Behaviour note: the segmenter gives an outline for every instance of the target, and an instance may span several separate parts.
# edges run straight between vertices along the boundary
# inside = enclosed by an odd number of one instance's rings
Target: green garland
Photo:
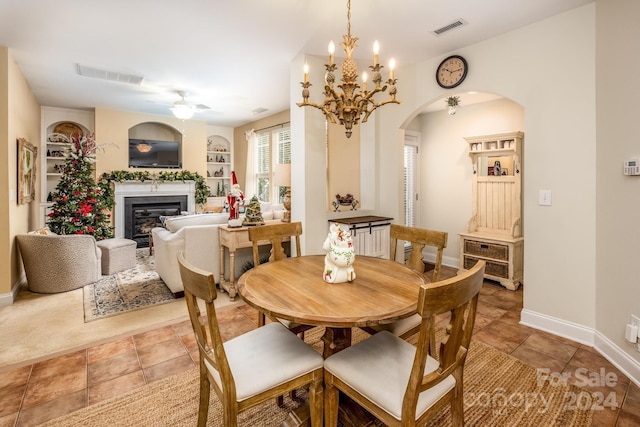
[[[109,209],[112,209],[115,204],[114,191],[112,183],[127,181],[138,181],[142,182],[149,181],[157,182],[190,181],[195,181],[195,203],[199,205],[206,205],[210,189],[203,176],[196,172],[184,171],[166,172],[152,173],[148,171],[132,171],[119,170],[121,171],[104,172],[99,179],[98,184],[101,188],[106,202]]]

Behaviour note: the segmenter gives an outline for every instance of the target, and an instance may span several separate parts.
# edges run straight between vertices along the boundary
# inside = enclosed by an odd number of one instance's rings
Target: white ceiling
[[[193,117],[213,125],[236,127],[289,108],[290,63],[300,53],[324,56],[330,39],[338,45],[346,31],[346,0],[0,0],[0,45],[8,46],[41,105],[83,109],[98,107],[170,116],[169,106],[179,99],[176,90],[187,91],[187,102],[206,105],[212,108]],[[369,0],[352,0],[351,34],[360,38],[355,54],[362,70],[371,63],[371,47],[376,39],[381,45],[380,59],[384,66],[392,56],[399,66],[432,58],[593,1],[588,0]],[[76,73],[77,64],[145,77],[141,86],[80,76]],[[468,24],[436,37],[432,31],[460,18]],[[402,92],[402,74],[397,72],[399,96]],[[344,54],[336,52],[337,63]]]

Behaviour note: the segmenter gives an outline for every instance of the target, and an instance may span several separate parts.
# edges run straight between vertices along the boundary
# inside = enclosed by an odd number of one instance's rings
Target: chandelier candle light
[[[341,67],[342,83],[337,86],[343,91],[338,94],[334,89],[335,76],[334,72],[337,66],[334,62],[335,45],[332,40],[329,44],[329,63],[324,65],[326,69],[325,80],[324,101],[320,104],[309,102],[310,91],[309,74],[309,66],[305,62],[304,71],[304,82],[301,81],[303,102],[296,104],[300,107],[310,106],[320,109],[331,123],[339,123],[344,126],[346,136],[350,138],[353,126],[357,125],[359,121],[366,122],[372,112],[382,105],[393,103],[397,104],[401,103],[396,98],[397,90],[395,84],[394,71],[395,61],[391,59],[389,65],[390,69],[388,83],[382,87],[382,77],[380,71],[384,67],[379,64],[379,45],[377,40],[374,44],[374,63],[370,67],[372,74],[373,90],[367,91],[367,72],[362,73],[362,91],[357,91],[360,87],[357,81],[358,74],[356,61],[352,58],[353,51],[357,46],[358,37],[351,37],[351,23],[350,0],[347,0],[347,34],[343,36],[344,41],[339,44],[343,47],[346,57]],[[386,91],[388,84],[389,90],[389,99],[378,103],[373,97],[376,93]]]

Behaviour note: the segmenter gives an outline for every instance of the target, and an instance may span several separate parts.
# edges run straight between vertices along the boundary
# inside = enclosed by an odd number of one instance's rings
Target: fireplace
[[[143,232],[150,227],[151,218],[167,214],[167,209],[171,212],[180,211],[195,211],[195,181],[173,182],[155,182],[147,181],[143,182],[131,181],[127,181],[114,184],[114,193],[115,203],[114,212],[115,238],[127,238],[138,241],[138,246],[148,246],[148,233]],[[131,222],[129,226],[133,228],[134,219],[125,212],[131,210],[128,205],[127,199],[136,204],[148,205],[140,208],[139,217],[136,221],[141,228],[136,234],[143,234],[139,237],[133,237],[133,231],[127,231],[125,236],[126,222]],[[169,201],[175,201],[174,197],[180,198],[180,202],[174,206],[168,206],[163,203]],[[180,203],[186,199],[186,205]]]
[[[187,209],[187,195],[182,196],[161,196],[139,197],[125,197],[124,202],[125,229],[124,234],[125,238],[136,241],[138,247],[149,247],[149,233],[155,227],[162,226],[160,217],[178,215]]]

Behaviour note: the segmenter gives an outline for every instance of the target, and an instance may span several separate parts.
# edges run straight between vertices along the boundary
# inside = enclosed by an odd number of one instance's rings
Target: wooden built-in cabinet
[[[460,234],[460,251],[459,264],[460,270],[468,270],[479,260],[486,260],[485,277],[499,282],[508,289],[516,290],[523,280],[523,262],[524,240],[522,226],[522,148],[524,137],[522,131],[500,134],[471,137],[466,138],[474,172],[472,184],[472,215],[468,222],[466,231]]]

